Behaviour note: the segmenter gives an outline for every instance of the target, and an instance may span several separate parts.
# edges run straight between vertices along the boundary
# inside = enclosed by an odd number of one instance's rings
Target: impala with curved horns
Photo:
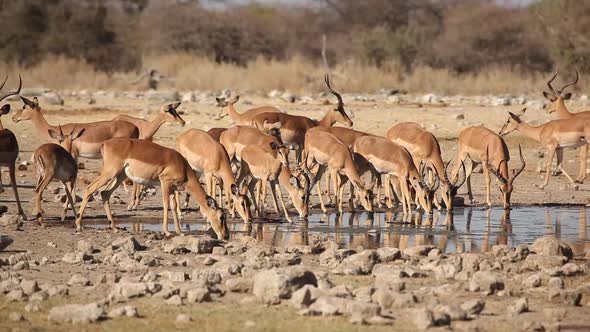
[[[321,120],[313,120],[307,117],[294,115],[283,113],[263,113],[252,118],[252,126],[264,131],[266,131],[277,127],[280,131],[282,141],[296,150],[297,161],[301,161],[301,152],[304,145],[306,133],[309,129],[319,126],[327,127],[332,126],[337,122],[345,125],[349,127],[353,127],[353,122],[345,111],[343,100],[340,94],[334,90],[331,86],[328,74],[325,74],[325,83],[330,93],[337,97],[338,103],[336,107],[326,113]]]
[[[14,133],[8,129],[4,128],[0,120],[0,166],[4,166],[8,167],[11,184],[17,204],[19,214],[25,221],[27,218],[22,207],[18,193],[15,173],[16,169],[15,164],[19,154],[19,148],[17,139]],[[20,93],[22,86],[22,79],[19,74],[19,84],[17,90],[8,91],[4,93],[0,93],[0,102],[11,96],[17,95]],[[0,109],[0,117],[9,113],[11,108],[9,104],[5,104]],[[8,79],[8,76],[0,86],[0,92],[3,88]],[[0,192],[4,192],[4,191],[0,175]]]
[[[573,81],[566,84],[561,88],[556,91],[551,85],[559,73],[559,69],[547,83],[547,85],[551,92],[543,92],[543,95],[552,102],[546,110],[550,114],[555,112],[560,119],[568,119],[575,117],[578,119],[590,119],[590,111],[579,112],[575,113],[569,112],[565,104],[565,100],[569,100],[572,94],[570,93],[563,94],[563,91],[570,86],[574,85],[578,82],[579,76],[577,69],[576,72],[576,77]],[[579,183],[583,183],[587,175],[588,144],[585,144],[580,146],[580,163],[579,172],[575,182]]]
[[[513,176],[510,178],[508,170],[508,163],[510,160],[510,154],[507,146],[503,138],[494,132],[484,127],[479,127],[476,126],[463,129],[458,136],[459,148],[452,174],[451,179],[455,180],[458,174],[460,165],[469,157],[471,162],[466,167],[466,181],[469,199],[473,205],[474,200],[471,185],[471,176],[474,166],[474,162],[483,162],[492,167],[483,167],[483,170],[486,183],[486,203],[491,208],[491,181],[490,172],[496,176],[500,183],[499,187],[502,194],[502,202],[505,209],[510,208],[511,195],[514,189],[513,182],[524,169],[526,165],[519,144],[519,149],[521,166],[517,171],[513,171]]]

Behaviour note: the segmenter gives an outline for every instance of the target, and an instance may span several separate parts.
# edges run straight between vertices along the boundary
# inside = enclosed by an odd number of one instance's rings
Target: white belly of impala
[[[151,179],[146,179],[132,175],[130,171],[130,167],[128,166],[126,167],[125,168],[125,172],[128,178],[135,183],[146,186],[159,186],[160,182],[159,181],[155,181]]]
[[[89,153],[83,153],[79,154],[79,158],[80,157],[88,159],[102,159],[102,154],[100,153],[95,154]]]

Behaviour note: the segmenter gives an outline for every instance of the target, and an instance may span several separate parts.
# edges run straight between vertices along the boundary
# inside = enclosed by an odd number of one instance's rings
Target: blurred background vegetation
[[[326,59],[330,67],[362,66],[385,75],[400,77],[431,70],[444,70],[447,75],[472,75],[501,68],[514,74],[546,73],[558,66],[590,73],[590,0],[546,0],[532,1],[525,5],[514,5],[510,2],[474,0],[318,0],[279,2],[251,2],[214,9],[197,1],[183,0],[109,0],[95,1],[57,0],[0,0],[0,58],[3,63],[24,69],[38,66],[48,59],[70,59],[82,62],[98,73],[138,72],[156,64],[152,59],[179,55],[203,58],[212,63],[246,68],[261,61],[306,63],[313,69],[322,64],[322,38],[326,39]]]

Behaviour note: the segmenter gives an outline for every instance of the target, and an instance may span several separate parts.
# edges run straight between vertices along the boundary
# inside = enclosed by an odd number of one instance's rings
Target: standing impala
[[[333,125],[338,122],[343,124],[349,127],[353,127],[353,122],[344,109],[344,104],[341,95],[331,87],[328,75],[326,74],[325,79],[325,83],[329,91],[338,98],[338,106],[327,112],[321,120],[317,121],[304,116],[299,116],[282,113],[265,113],[257,115],[252,119],[252,126],[266,131],[271,128],[280,128],[281,138],[285,144],[291,145],[296,151],[297,161],[301,161],[301,152],[304,145],[306,132],[313,127],[320,126],[328,127]]]
[[[126,121],[100,121],[89,123],[71,123],[60,126],[66,132],[71,132],[74,127],[80,130],[84,129],[85,133],[82,137],[74,142],[72,146],[72,154],[75,160],[80,157],[91,159],[101,159],[101,148],[103,143],[107,140],[118,137],[131,138],[139,138],[139,131],[136,126]],[[30,100],[21,96],[24,105],[12,118],[15,123],[27,120],[31,120],[40,136],[47,141],[51,142],[53,139],[49,134],[49,130],[58,131],[59,127],[50,125],[43,116],[42,110],[36,97]]]
[[[11,184],[17,204],[19,216],[26,220],[26,216],[22,207],[18,193],[15,172],[16,168],[15,165],[19,152],[18,142],[13,132],[3,127],[1,120],[0,122],[0,166],[8,167]],[[15,90],[4,93],[0,93],[0,102],[8,97],[19,94],[22,87],[22,80],[19,74],[19,87]],[[11,108],[9,104],[5,104],[0,109],[0,117],[9,113]],[[0,192],[4,192],[3,186],[1,180],[1,174],[0,176]],[[7,77],[0,86],[0,91],[2,90],[8,78]]]
[[[221,133],[220,138],[220,142],[226,150],[230,161],[234,159],[241,160],[241,153],[244,148],[249,145],[257,145],[267,149],[267,151],[272,153],[276,157],[276,151],[270,149],[271,143],[282,145],[280,135],[276,129],[271,130],[268,135],[255,128],[247,126],[234,126]]]
[[[238,102],[239,98],[239,94],[227,102],[223,97],[216,97],[217,106],[221,108],[219,115],[219,119],[229,115],[233,122],[237,125],[250,125],[253,117],[259,114],[266,113],[278,113],[281,111],[274,107],[268,106],[264,106],[255,108],[248,110],[243,113],[238,113],[234,107],[234,104]]]
[[[225,198],[225,207],[233,211],[234,207],[245,223],[250,223],[250,203],[248,199],[245,195],[240,195],[231,167],[230,161],[224,148],[221,144],[212,138],[207,132],[197,129],[189,129],[176,138],[177,149],[195,171],[203,172],[205,176],[205,181],[208,195],[215,197],[215,180],[219,180],[224,190]],[[186,201],[190,197],[186,195]]]
[[[469,127],[462,130],[458,136],[459,150],[452,173],[451,179],[456,179],[460,165],[468,156],[471,161],[466,168],[466,182],[470,201],[473,205],[473,197],[470,178],[474,167],[474,162],[482,162],[486,164],[483,170],[486,183],[486,203],[491,208],[491,200],[490,196],[491,186],[490,172],[496,176],[500,183],[499,188],[502,194],[502,202],[505,209],[510,208],[510,202],[514,181],[524,169],[526,165],[519,144],[519,153],[521,166],[517,171],[513,171],[511,179],[508,172],[508,163],[510,160],[510,156],[508,148],[503,138],[489,129],[482,127]]]
[[[461,181],[451,182],[448,177],[447,170],[450,163],[445,166],[442,159],[440,146],[436,137],[418,124],[413,122],[402,122],[391,127],[387,132],[387,138],[404,147],[409,151],[414,161],[414,165],[419,165],[421,161],[427,164],[432,165],[437,175],[441,181],[442,198],[449,212],[453,210],[453,200],[456,195],[458,190],[465,180],[465,165],[461,165],[462,174]],[[434,203],[440,210],[440,203],[435,198]]]
[[[551,84],[558,74],[559,69],[547,83],[548,86],[551,92],[543,92],[544,96],[552,102],[547,109],[548,114],[555,112],[560,119],[569,119],[574,117],[580,120],[590,119],[590,111],[574,113],[569,112],[565,104],[565,100],[570,100],[572,93],[563,93],[567,87],[574,85],[578,82],[579,76],[577,69],[576,72],[576,77],[574,81],[566,84],[560,89],[556,91]],[[588,148],[588,144],[582,144],[580,150],[580,164],[579,173],[575,181],[578,183],[583,183],[587,175],[586,169],[587,169]]]
[[[440,184],[438,176],[435,176],[435,180],[428,185],[424,184],[425,164],[421,162],[421,173],[418,172],[410,154],[403,146],[399,145],[384,137],[372,136],[364,136],[356,140],[354,144],[353,151],[365,157],[380,173],[394,176],[398,178],[401,191],[401,200],[404,216],[411,212],[412,197],[408,183],[412,185],[415,189],[418,202],[428,214],[432,214],[432,202],[434,194]],[[390,191],[389,179],[385,184],[390,202],[392,195]],[[391,201],[388,205],[391,207]]]
[[[367,211],[373,211],[371,191],[366,189],[355,165],[353,159],[352,154],[348,146],[333,135],[328,132],[317,130],[309,130],[305,136],[305,144],[302,156],[302,161],[301,165],[306,174],[311,174],[310,170],[315,164],[319,164],[319,169],[310,184],[310,190],[317,182],[318,186],[318,194],[320,201],[322,211],[327,211],[322,198],[322,192],[319,184],[321,177],[326,170],[346,176],[358,192],[361,203]],[[343,185],[346,183],[338,176],[336,178],[337,184],[336,201],[339,212],[343,212]]]
[[[157,115],[153,119],[148,121],[143,119],[127,115],[118,115],[110,121],[126,121],[136,126],[139,131],[139,138],[141,139],[152,140],[155,134],[163,124],[167,122],[172,123],[177,123],[184,127],[185,122],[176,110],[180,106],[181,102],[178,102],[173,104],[169,104],[161,108]]]
[[[84,133],[85,129],[76,132],[75,129],[70,133],[65,135],[60,127],[59,133],[49,129],[49,135],[61,144],[47,143],[42,145],[34,152],[34,159],[38,177],[35,192],[35,208],[33,214],[37,219],[39,223],[44,223],[43,214],[43,210],[41,206],[42,196],[44,191],[52,179],[57,179],[62,183],[67,197],[60,219],[64,222],[69,203],[76,219],[77,215],[75,208],[75,201],[72,194],[75,190],[75,184],[77,176],[77,164],[71,154],[72,143]]]
[[[563,120],[553,120],[539,126],[532,126],[521,120],[521,116],[525,114],[526,108],[518,115],[510,112],[506,122],[500,131],[500,135],[504,136],[516,130],[547,147],[548,151],[545,179],[540,188],[544,189],[548,184],[550,176],[553,158],[557,155],[557,165],[559,170],[575,185],[575,182],[562,166],[564,148],[574,148],[585,145],[590,141],[590,118],[584,119],[585,118],[578,119],[577,117]]]
[[[165,235],[170,235],[168,228],[168,211],[171,206],[176,233],[181,234],[180,224],[175,196],[175,192],[184,188],[194,197],[200,206],[201,213],[206,216],[218,238],[223,239],[229,239],[229,234],[223,210],[218,207],[216,201],[205,193],[195,172],[181,154],[174,150],[167,148],[146,140],[123,138],[115,138],[105,142],[103,146],[103,165],[99,177],[87,187],[84,196],[76,222],[77,230],[81,230],[81,222],[90,196],[99,189],[106,186],[105,190],[100,192],[106,214],[112,229],[116,231],[109,204],[109,198],[126,177],[136,183],[146,185],[160,185],[162,194],[164,215],[163,219],[162,230]]]

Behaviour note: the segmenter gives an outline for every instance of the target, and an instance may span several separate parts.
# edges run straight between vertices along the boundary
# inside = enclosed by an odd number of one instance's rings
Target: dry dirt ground
[[[80,234],[73,233],[71,217],[64,225],[52,216],[58,216],[61,204],[54,202],[56,182],[45,193],[44,209],[50,226],[45,229],[27,221],[18,232],[11,218],[4,218],[0,231],[13,237],[14,243],[0,254],[0,306],[0,330],[152,330],[175,329],[213,330],[321,330],[330,331],[380,329],[414,330],[418,326],[436,325],[469,331],[511,329],[590,330],[588,262],[584,257],[560,258],[568,253],[564,243],[540,243],[533,254],[524,246],[517,249],[498,247],[488,254],[460,254],[444,255],[429,246],[405,249],[401,255],[386,252],[338,250],[333,242],[313,237],[305,245],[275,248],[260,244],[247,236],[237,236],[211,254],[213,242],[198,234],[205,244],[201,255],[182,248],[183,238],[163,239],[157,233],[145,231],[131,233],[143,249],[129,244],[129,229],[115,234],[107,230],[87,229]],[[507,110],[518,110],[522,107],[407,107],[379,102],[347,102],[347,109],[354,111],[354,128],[382,135],[396,122],[416,120],[441,139],[444,160],[449,160],[456,151],[456,135],[464,127],[483,124],[497,131],[507,118]],[[587,204],[590,197],[588,182],[573,189],[563,176],[553,177],[545,190],[536,189],[543,175],[537,171],[541,146],[515,133],[506,139],[514,158],[518,142],[523,145],[527,168],[515,183],[513,204]],[[150,117],[163,102],[150,102],[121,97],[115,98],[96,98],[96,104],[66,99],[66,106],[44,106],[47,120],[53,124],[110,119],[121,113]],[[174,148],[177,134],[191,127],[205,129],[230,125],[229,118],[217,120],[218,111],[212,98],[199,103],[185,103],[181,107],[187,127],[165,124],[156,135],[155,142]],[[96,323],[71,324],[48,319],[53,307],[71,303],[78,304],[96,303],[99,311],[107,313],[127,304],[137,308],[139,317],[108,317],[104,313]],[[116,222],[141,221],[159,221],[162,213],[160,193],[148,197],[136,212],[125,211],[128,196],[121,187],[115,194],[114,214]],[[321,98],[310,104],[290,104],[278,100],[244,95],[236,107],[241,110],[257,105],[275,105],[290,113],[319,118],[327,107]],[[41,143],[31,122],[12,123],[9,115],[2,118],[4,126],[14,131],[18,137],[22,161],[29,161],[33,152]],[[34,165],[29,165],[16,172],[24,211],[32,211],[32,196],[35,180]],[[78,193],[99,174],[100,161],[83,160],[85,168],[79,177]],[[93,201],[85,217],[88,222],[99,223],[105,220],[101,205]],[[474,192],[477,205],[485,202],[482,174],[474,174]],[[571,175],[578,173],[577,151],[567,151],[565,167]],[[0,201],[12,214],[17,210],[10,188],[6,187]],[[186,294],[191,290],[210,293],[210,302],[198,303]],[[542,123],[549,117],[545,111],[530,109],[526,118]],[[319,287],[299,292],[293,301],[286,299],[305,282]],[[130,299],[128,291],[139,284],[149,288]],[[312,280],[292,275],[302,272],[296,269],[310,270],[315,275]],[[278,276],[257,275],[273,266],[279,266]],[[189,213],[185,220],[202,222],[198,213]],[[493,202],[499,205],[499,192],[494,180]],[[475,299],[485,303],[483,311],[476,314],[478,303],[468,303]],[[193,321],[183,323],[177,314],[188,314]],[[384,271],[371,273],[374,264],[381,264]],[[277,300],[274,293],[281,293],[281,305],[269,305]],[[528,300],[528,310],[518,313],[523,306],[524,298]],[[8,183],[8,174],[3,170],[4,185]],[[20,102],[13,102],[14,110],[22,106]],[[63,257],[69,253],[77,253],[77,257]]]

